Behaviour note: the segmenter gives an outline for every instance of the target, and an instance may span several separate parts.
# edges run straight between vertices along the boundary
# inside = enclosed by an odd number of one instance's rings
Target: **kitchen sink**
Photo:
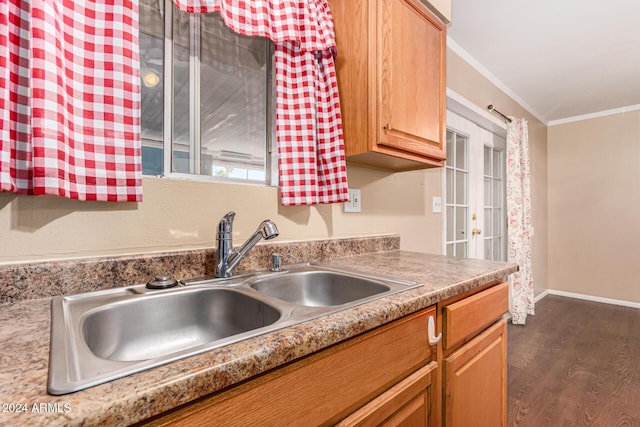
[[[301,271],[282,276],[269,276],[254,281],[249,285],[257,291],[278,299],[305,306],[336,306],[360,300],[389,291],[391,287],[372,279],[331,271]]]
[[[281,312],[269,304],[233,290],[225,289],[193,289],[183,292],[154,295],[141,299],[132,299],[104,306],[86,316],[82,323],[82,338],[93,354],[103,359],[119,361],[138,361],[161,357],[270,325],[277,321],[281,316]]]
[[[309,320],[418,286],[416,283],[313,264],[297,264],[279,272],[262,271],[242,276],[221,279],[201,278],[183,281],[178,286],[167,289],[148,289],[144,284],[64,297],[57,297],[52,300],[52,323],[48,391],[55,395],[70,393],[167,363]]]

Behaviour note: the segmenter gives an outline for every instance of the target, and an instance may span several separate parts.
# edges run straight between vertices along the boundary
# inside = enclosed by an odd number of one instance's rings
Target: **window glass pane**
[[[190,162],[191,155],[190,138],[190,72],[189,68],[190,46],[190,23],[189,14],[181,11],[172,3],[173,11],[173,92],[172,149],[173,153],[172,172],[191,173]]]
[[[164,145],[166,139],[171,145],[171,172],[196,173],[245,180],[268,182],[267,172],[272,163],[268,147],[273,128],[272,124],[275,101],[271,71],[272,57],[272,43],[265,38],[247,37],[235,34],[222,24],[219,14],[190,14],[179,11],[173,2],[162,0],[140,0],[140,56],[142,91],[142,108],[141,129],[143,148],[143,175],[163,175]],[[170,76],[165,76],[165,37],[171,42]],[[166,97],[165,88],[169,91],[168,97],[171,101],[171,124],[164,123]],[[171,26],[170,34],[163,34],[167,23]],[[170,130],[170,135],[163,135],[165,128]],[[171,13],[165,13],[165,5]]]
[[[142,150],[142,173],[146,175],[161,175],[163,170],[163,126],[164,104],[164,86],[163,82],[164,66],[164,29],[163,0],[141,0],[139,8],[140,31],[139,39],[141,77],[141,126]]]
[[[244,179],[257,176],[260,180],[265,180],[265,159],[267,135],[267,103],[268,63],[270,59],[270,48],[265,38],[247,37],[234,33],[225,26],[219,14],[201,14],[200,106],[201,174],[223,176]]]

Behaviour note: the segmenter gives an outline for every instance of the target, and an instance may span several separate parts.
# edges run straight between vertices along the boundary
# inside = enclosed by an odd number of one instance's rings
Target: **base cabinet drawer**
[[[467,341],[475,335],[502,317],[508,310],[508,283],[504,282],[457,302],[444,306],[443,312],[444,348],[446,350],[451,349]]]

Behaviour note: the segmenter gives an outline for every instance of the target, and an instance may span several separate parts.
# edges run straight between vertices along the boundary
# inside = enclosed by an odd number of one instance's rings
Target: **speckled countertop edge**
[[[68,395],[52,396],[46,393],[49,354],[50,298],[20,301],[0,307],[0,349],[0,404],[26,408],[25,412],[0,411],[0,425],[128,425],[148,418],[359,334],[448,298],[505,277],[517,270],[516,264],[450,258],[442,256],[395,250],[328,260],[326,264],[419,282],[422,286],[297,325],[214,350]]]

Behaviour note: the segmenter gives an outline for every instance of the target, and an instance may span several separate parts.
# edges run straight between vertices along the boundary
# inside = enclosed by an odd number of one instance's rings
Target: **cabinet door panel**
[[[381,95],[379,124],[382,128],[380,135],[380,144],[436,158],[445,158],[442,146],[444,119],[444,87],[443,83],[444,57],[444,28],[440,22],[424,12],[422,8],[415,8],[412,0],[384,0],[381,5],[378,14],[380,29],[378,64],[379,70],[379,90]]]
[[[428,364],[434,357],[427,338],[428,318],[435,315],[435,308],[431,307],[398,320],[303,358],[181,408],[160,418],[149,421],[147,425],[172,427],[202,425],[233,426],[332,425],[409,376]]]
[[[506,426],[506,320],[501,320],[444,360],[445,416],[445,425],[460,427],[487,427]]]
[[[431,404],[432,375],[438,366],[436,362],[431,362],[414,373],[339,423],[338,427],[371,426],[430,426]]]

